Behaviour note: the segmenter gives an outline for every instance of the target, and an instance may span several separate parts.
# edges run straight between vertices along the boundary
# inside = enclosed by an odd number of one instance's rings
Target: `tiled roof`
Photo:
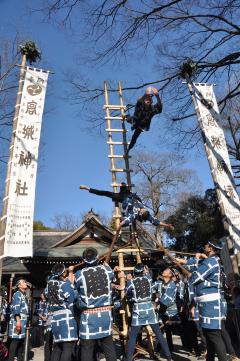
[[[99,255],[107,252],[112,241],[114,232],[102,224],[97,217],[90,215],[82,225],[72,232],[52,231],[34,231],[33,240],[33,258],[27,258],[29,264],[40,261],[43,262],[49,259],[58,259],[62,260],[71,258],[75,260],[81,258],[83,250],[89,245],[97,248]],[[16,258],[6,258],[3,262],[3,274],[15,272],[22,273],[29,273],[29,272],[24,263],[20,260]],[[150,250],[156,249],[155,244],[140,232],[139,238],[140,247]],[[122,231],[120,240],[118,240],[118,245],[123,245],[130,241],[130,234],[127,228],[123,228]]]

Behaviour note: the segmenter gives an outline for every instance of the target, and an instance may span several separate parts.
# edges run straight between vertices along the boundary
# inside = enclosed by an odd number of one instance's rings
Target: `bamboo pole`
[[[13,124],[12,136],[11,140],[8,165],[7,166],[7,171],[5,183],[5,189],[3,201],[2,212],[2,216],[0,222],[0,255],[3,255],[4,251],[4,246],[5,234],[7,215],[8,201],[9,197],[10,177],[13,159],[13,151],[14,143],[16,132],[18,122],[19,112],[22,96],[22,92],[24,83],[25,69],[27,59],[25,54],[22,55],[22,60],[20,68],[20,76],[18,86],[18,90],[17,94]],[[0,286],[2,283],[2,258],[0,261]]]
[[[106,256],[105,262],[108,263],[109,263],[111,257],[115,244],[117,241],[119,237],[120,231],[120,230],[119,228],[116,232],[116,233],[113,238],[111,245],[108,252]]]
[[[9,283],[8,298],[8,303],[11,303],[12,299],[13,283],[13,281],[15,277],[15,273],[12,273],[10,279]]]
[[[118,234],[116,233],[113,238],[112,244],[111,245],[108,251],[103,254],[97,258],[99,259],[97,260],[101,261],[105,259],[106,259],[107,256],[108,258],[111,250],[111,255],[114,249],[115,243],[118,240],[119,236],[119,232]],[[75,269],[79,267],[81,267],[86,263],[83,261],[79,263],[72,266]],[[130,243],[128,243],[123,247],[121,248],[124,249],[124,247],[128,247]],[[109,261],[107,263],[110,261],[111,256],[110,255]],[[112,251],[111,249],[112,247]]]
[[[177,251],[171,249],[167,249],[169,253],[173,253],[185,256],[190,256],[194,257],[196,253],[195,251],[195,253],[191,252],[187,252]],[[149,250],[154,251],[154,250],[151,249],[153,248],[145,248],[145,250]],[[159,251],[160,250],[155,250],[155,251]]]
[[[126,302],[125,289],[126,283],[125,276],[123,277],[121,277],[119,282],[120,282],[121,291],[120,292],[120,296],[122,308],[120,311],[120,312],[122,319],[122,330],[120,333],[121,336],[125,338],[127,337],[128,331],[128,326],[126,320],[127,315],[126,310]],[[119,265],[120,269],[123,269],[124,267],[124,259],[123,254],[121,251],[118,255]]]
[[[139,221],[137,221],[137,225],[141,230],[142,231],[151,239],[153,243],[155,243],[159,250],[163,252],[165,256],[167,256],[171,261],[173,263],[178,267],[185,276],[189,277],[191,274],[183,267],[177,262],[175,258],[171,256],[169,251],[161,245],[161,243],[156,239],[148,232],[146,230]]]
[[[137,249],[136,255],[136,259],[137,263],[141,263],[142,262],[141,259],[141,251],[139,242],[136,228],[136,224],[134,224],[133,227],[133,237],[135,244],[136,245],[138,250]]]

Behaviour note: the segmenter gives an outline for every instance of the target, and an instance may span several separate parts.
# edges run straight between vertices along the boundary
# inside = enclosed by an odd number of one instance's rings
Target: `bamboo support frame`
[[[119,334],[125,338],[126,338],[128,334],[128,325],[127,320],[129,311],[127,306],[126,303],[125,286],[126,284],[125,277],[121,277],[120,280],[120,288],[121,286],[120,296],[122,304],[122,309],[120,313],[122,317],[122,322],[123,330]],[[119,267],[120,270],[125,270],[125,271],[129,268],[134,268],[132,267],[125,267],[124,260],[124,253],[135,253],[136,255],[136,263],[141,263],[141,257],[140,253],[142,250],[138,247],[136,248],[119,249],[117,252],[118,253]],[[138,354],[138,351],[153,356],[154,352],[153,332],[150,326],[146,325],[146,329],[147,337],[149,341],[148,346],[148,351],[145,350],[145,349],[138,345],[136,345],[136,354]]]
[[[117,187],[120,185],[117,181],[117,173],[125,173],[127,185],[131,189],[132,185],[131,180],[131,171],[129,163],[130,156],[127,155],[128,146],[125,123],[125,107],[123,103],[123,99],[121,82],[119,81],[118,85],[119,105],[110,105],[109,102],[107,84],[105,80],[104,85],[105,104],[104,107],[106,111],[106,117],[105,117],[107,125],[106,131],[108,132],[108,139],[107,143],[109,146],[109,153],[108,157],[110,160],[110,170],[112,174],[112,183],[113,191],[117,193]],[[135,225],[132,230],[131,241],[130,240],[132,247],[124,250],[122,249],[118,250],[119,269],[124,271],[128,270],[132,270],[132,267],[125,267],[124,262],[124,253],[136,253],[136,262],[141,263],[141,251]],[[122,320],[122,330],[119,334],[126,339],[128,332],[128,324],[127,320],[129,312],[126,302],[125,287],[125,277],[120,277],[120,288],[121,286],[120,296],[122,304],[122,309],[120,312]],[[152,356],[154,351],[153,342],[153,334],[150,327],[146,325],[146,330],[149,341],[149,348],[148,353]],[[119,204],[115,204],[115,212],[114,217],[116,220],[116,229],[119,229],[121,214]],[[115,159],[120,159],[124,160],[125,166],[121,167],[115,167]],[[114,133],[122,134],[122,141],[116,141],[112,138]],[[114,154],[114,146],[123,146],[123,153],[121,155],[118,147],[118,154]],[[110,114],[110,110],[120,110],[120,116],[113,116]],[[121,121],[121,127],[117,129],[116,121]],[[113,128],[111,122],[113,121],[115,122]],[[133,249],[133,242],[135,247]],[[137,349],[142,348],[138,346]]]
[[[127,313],[126,305],[125,288],[126,284],[125,277],[121,277],[120,280],[120,288],[121,286],[120,296],[122,307],[121,311],[120,312],[122,320],[122,330],[120,333],[121,336],[125,338],[127,337],[128,333]],[[120,269],[123,269],[124,267],[124,259],[123,254],[124,253],[120,252],[118,254],[119,265]]]
[[[185,276],[189,277],[191,274],[183,267],[179,264],[174,257],[172,257],[169,251],[170,250],[168,250],[162,246],[160,242],[156,239],[148,232],[146,230],[139,221],[138,223],[137,221],[137,227],[142,231],[151,239],[153,243],[155,243],[159,250],[163,252],[165,256],[166,256],[170,259],[172,263],[178,267]]]

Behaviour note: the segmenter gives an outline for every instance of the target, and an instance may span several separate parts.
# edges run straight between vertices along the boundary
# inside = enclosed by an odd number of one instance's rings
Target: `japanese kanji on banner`
[[[228,224],[229,235],[233,242],[234,247],[238,250],[240,249],[240,203],[238,194],[236,190],[225,138],[223,130],[220,124],[220,116],[218,107],[212,85],[194,83],[193,86],[194,94],[199,111],[198,115],[201,128],[204,134],[208,158],[216,188],[222,212],[225,216],[225,220]]]
[[[19,257],[32,256],[33,252],[33,225],[34,205],[38,155],[43,110],[48,76],[47,72],[37,70],[28,67],[26,71],[18,119],[13,148],[13,155],[11,168],[7,214],[4,248],[4,256]]]

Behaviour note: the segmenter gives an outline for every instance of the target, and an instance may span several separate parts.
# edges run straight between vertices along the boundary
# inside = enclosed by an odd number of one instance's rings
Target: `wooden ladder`
[[[128,142],[127,141],[127,131],[125,125],[125,112],[126,108],[123,103],[122,90],[121,82],[118,83],[118,87],[119,105],[115,105],[109,104],[107,83],[105,80],[104,85],[104,89],[106,117],[105,117],[107,126],[106,130],[108,133],[109,156],[111,169],[110,169],[112,176],[112,186],[114,192],[118,192],[118,187],[120,187],[120,182],[124,180],[131,189],[133,185],[131,182],[131,171],[129,164],[129,160],[130,156],[127,155]],[[140,247],[136,228],[135,224],[132,231],[132,247],[126,248],[121,248],[117,250],[120,271],[133,271],[134,267],[126,267],[124,263],[124,254],[135,254],[136,258],[136,263],[141,263],[141,253],[145,252]],[[126,308],[125,282],[125,278],[121,276],[120,281],[121,291],[120,291],[122,306],[120,313],[122,320],[122,330],[119,334],[126,340],[128,333],[128,317],[129,311],[127,306]],[[154,355],[153,333],[150,326],[146,325],[146,333],[148,340],[148,350],[136,344],[136,354],[141,353]],[[116,220],[116,226],[118,226],[120,221],[121,215],[119,204],[115,204],[115,212],[114,217]],[[114,114],[117,110],[118,114]],[[117,153],[115,151],[117,147]]]
[[[117,193],[122,181],[126,182],[128,186],[131,190],[132,185],[131,180],[131,171],[129,164],[129,159],[131,157],[127,155],[128,142],[127,141],[127,130],[125,126],[125,113],[126,107],[123,103],[122,88],[120,80],[118,86],[118,91],[119,105],[109,104],[109,100],[107,83],[105,80],[104,85],[104,89],[105,103],[104,108],[106,112],[106,116],[105,116],[107,128],[106,129],[108,136],[107,144],[109,145],[109,153],[108,157],[110,160],[110,171],[112,175],[112,181],[111,185],[113,189],[113,192]],[[115,204],[115,208],[114,217],[116,221],[116,226],[120,224],[121,213],[119,204]]]

